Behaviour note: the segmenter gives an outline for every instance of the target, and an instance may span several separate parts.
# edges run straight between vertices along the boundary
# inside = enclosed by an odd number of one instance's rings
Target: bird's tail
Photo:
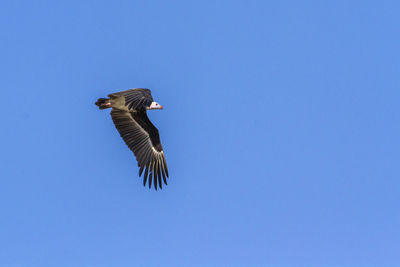
[[[102,109],[106,109],[112,107],[110,100],[110,99],[103,98],[99,98],[95,104],[102,110]]]

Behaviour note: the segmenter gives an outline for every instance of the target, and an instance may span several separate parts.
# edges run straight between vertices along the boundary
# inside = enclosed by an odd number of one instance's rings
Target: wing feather
[[[165,169],[164,162],[162,159],[162,156],[160,161],[161,165],[161,169],[164,183],[167,185],[167,182],[164,167]]]
[[[144,178],[143,182],[143,186],[145,186],[147,181],[148,177],[149,164],[147,162],[145,169]]]
[[[157,155],[157,171],[158,181],[160,189],[162,189],[161,173],[161,166],[160,157],[161,156]]]
[[[154,182],[155,190],[157,190],[157,182],[158,182],[157,178],[158,162],[156,159],[154,162],[155,167],[154,168]]]

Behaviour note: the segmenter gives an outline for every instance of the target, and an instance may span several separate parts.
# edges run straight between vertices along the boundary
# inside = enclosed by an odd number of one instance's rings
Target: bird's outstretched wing
[[[167,184],[168,170],[162,146],[161,145],[158,129],[151,123],[147,116],[146,111],[130,112],[114,109],[111,112],[112,119],[118,131],[128,147],[132,150],[135,155],[140,168],[139,173],[140,177],[144,170],[144,179],[143,183],[145,187],[148,177],[149,179],[149,188],[151,188],[152,181],[154,181],[154,186],[157,191],[157,183],[161,189],[162,187],[162,179],[166,185]]]
[[[151,92],[149,89],[143,88],[134,88],[136,89],[131,89],[124,91],[119,92],[110,94],[108,95],[111,99],[116,98],[122,96],[125,98],[125,106],[127,106],[129,110],[144,110],[151,105],[152,102],[154,101],[152,97]]]

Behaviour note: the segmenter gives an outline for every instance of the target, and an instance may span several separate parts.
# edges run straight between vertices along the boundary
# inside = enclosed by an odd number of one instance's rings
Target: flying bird
[[[154,181],[154,187],[157,191],[157,184],[162,190],[162,180],[167,186],[168,170],[163,149],[160,140],[158,129],[152,124],[147,115],[147,110],[160,109],[164,107],[153,100],[150,90],[145,88],[136,88],[110,94],[109,93],[108,98],[99,98],[96,103],[100,110],[111,108],[111,116],[117,130],[126,144],[136,157],[139,168],[139,177],[144,173],[143,185],[145,186],[148,179],[150,189]]]

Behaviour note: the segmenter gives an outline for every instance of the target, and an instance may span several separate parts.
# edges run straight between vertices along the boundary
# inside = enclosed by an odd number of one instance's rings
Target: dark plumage
[[[149,189],[154,181],[156,191],[158,186],[162,188],[162,181],[167,185],[168,170],[162,146],[160,140],[158,129],[153,125],[147,116],[147,110],[152,109],[160,109],[164,108],[153,100],[150,89],[140,88],[136,88],[108,95],[109,99],[101,98],[95,103],[101,109],[112,108],[111,112],[111,116],[114,123],[121,136],[127,145],[135,155],[139,166],[139,177],[144,172],[144,178],[143,182],[144,186],[149,179]]]

